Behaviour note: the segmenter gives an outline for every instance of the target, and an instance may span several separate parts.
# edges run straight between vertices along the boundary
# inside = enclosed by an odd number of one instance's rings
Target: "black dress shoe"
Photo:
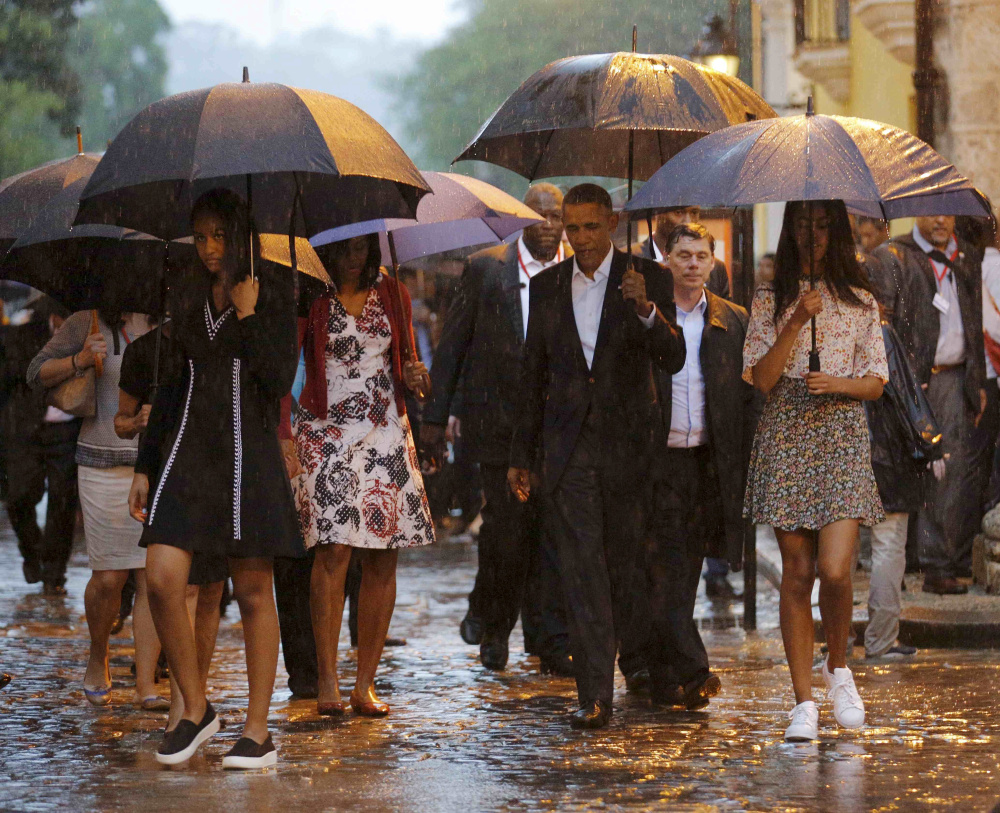
[[[940,595],[962,595],[968,593],[968,587],[960,582],[954,577],[934,577],[926,574],[922,587],[922,592]]]
[[[64,585],[55,583],[45,583],[43,586],[43,594],[47,596],[58,597],[64,597],[67,595],[67,591]]]
[[[706,596],[712,599],[730,601],[742,600],[743,594],[735,590],[735,589],[724,576],[706,578]]]
[[[11,674],[5,673],[0,673],[0,689],[4,688],[11,682],[12,678]]]
[[[611,706],[600,701],[592,701],[585,704],[571,715],[571,728],[585,730],[600,729],[608,725],[612,712]]]
[[[22,570],[25,581],[29,584],[34,584],[42,581],[42,577],[40,565],[37,561],[29,560],[25,560],[22,565]]]
[[[483,666],[487,669],[495,671],[503,671],[506,666],[508,658],[508,646],[507,641],[494,638],[490,639],[484,639],[480,647],[480,659]]]
[[[290,679],[289,686],[293,699],[314,699],[318,697],[318,688],[315,682],[310,682],[306,681],[293,683]]]
[[[709,703],[709,698],[716,696],[721,689],[721,681],[718,676],[712,673],[699,677],[687,684],[684,688],[683,700],[685,708],[692,711],[706,707]]]
[[[575,677],[575,672],[571,655],[565,654],[557,654],[545,656],[540,658],[540,671],[542,675],[551,674],[560,677]]]
[[[479,618],[467,613],[460,625],[460,636],[468,645],[479,645],[482,641],[482,630],[481,623]]]
[[[631,694],[643,694],[649,692],[651,683],[650,673],[647,668],[642,668],[630,674],[625,675],[626,690]]]
[[[657,707],[676,708],[686,708],[684,686],[676,685],[661,687],[650,685],[650,697],[652,705]]]

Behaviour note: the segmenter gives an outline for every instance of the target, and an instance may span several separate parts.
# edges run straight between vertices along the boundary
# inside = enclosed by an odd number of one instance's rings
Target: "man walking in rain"
[[[523,503],[530,497],[532,471],[540,455],[549,531],[555,538],[568,613],[570,638],[580,706],[570,720],[574,728],[600,728],[608,724],[612,713],[615,655],[628,614],[629,587],[635,576],[636,553],[643,529],[654,426],[659,417],[652,366],[672,375],[684,364],[685,345],[675,323],[671,280],[656,263],[634,257],[635,269],[629,268],[629,257],[612,246],[611,235],[618,222],[609,193],[592,183],[571,188],[563,201],[563,224],[575,256],[539,274],[530,285],[530,313],[524,355],[520,405],[508,472],[510,487]]]

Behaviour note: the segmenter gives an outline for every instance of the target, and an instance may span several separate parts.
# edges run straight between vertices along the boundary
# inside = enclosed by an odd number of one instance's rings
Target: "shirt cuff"
[[[642,317],[637,314],[637,317],[644,326],[644,327],[648,329],[652,328],[656,320],[656,307],[655,303],[652,303],[652,309],[650,313],[647,317]]]

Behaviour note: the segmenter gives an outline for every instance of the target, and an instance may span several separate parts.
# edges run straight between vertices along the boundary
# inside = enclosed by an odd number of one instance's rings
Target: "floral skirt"
[[[872,526],[885,518],[871,464],[869,435],[863,406],[859,401],[838,396],[809,396],[805,381],[782,377],[769,395],[754,439],[744,503],[744,515],[756,524],[767,524],[786,530],[801,528],[817,530],[832,522],[843,519],[860,519],[863,525]]]

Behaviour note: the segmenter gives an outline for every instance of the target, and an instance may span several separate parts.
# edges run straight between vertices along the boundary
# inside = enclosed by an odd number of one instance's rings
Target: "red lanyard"
[[[527,270],[519,245],[517,247],[519,265],[529,283],[531,278]],[[558,247],[557,252],[552,264],[562,261],[562,244]]]
[[[939,275],[937,268],[938,264],[932,260],[932,265],[939,288],[950,269],[947,265],[942,264],[942,269]],[[953,264],[958,255],[958,250],[957,246],[952,255],[948,259]]]

